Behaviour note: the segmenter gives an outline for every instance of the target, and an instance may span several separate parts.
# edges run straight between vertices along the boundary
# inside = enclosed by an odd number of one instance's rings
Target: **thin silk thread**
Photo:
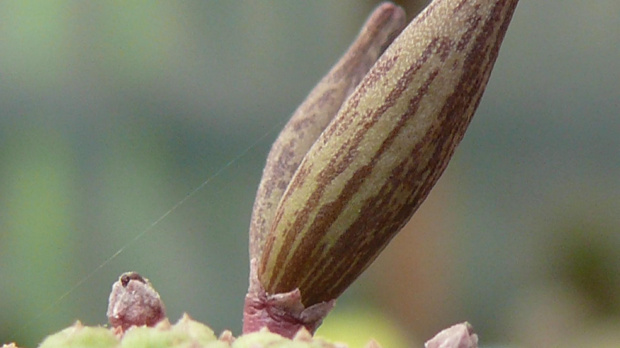
[[[288,119],[278,122],[250,145],[217,170],[217,171],[192,190],[183,198],[176,203],[169,209],[156,219],[146,228],[134,236],[131,240],[126,243],[113,254],[96,267],[48,306],[41,311],[32,319],[27,322],[19,329],[14,332],[14,337],[30,326],[46,314],[50,312],[62,302],[66,298],[79,288],[128,248],[143,237],[150,232],[167,217],[174,212],[181,206],[203,189],[214,179],[220,176],[224,171],[244,157],[250,151],[254,148],[270,135],[281,129]]]

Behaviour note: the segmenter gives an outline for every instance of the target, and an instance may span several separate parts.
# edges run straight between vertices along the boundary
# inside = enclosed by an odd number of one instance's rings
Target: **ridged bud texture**
[[[250,258],[258,260],[263,249],[266,236],[270,230],[276,208],[294,173],[310,148],[336,114],[345,100],[353,91],[384,51],[405,26],[405,13],[401,8],[389,3],[385,3],[378,7],[365,23],[360,33],[349,49],[338,62],[310,93],[307,98],[297,109],[274,143],[268,156],[254,205],[250,228]]]
[[[305,306],[334,299],[344,291],[375,258],[418,208],[442,173],[465,131],[481,98],[517,0],[435,0],[394,41],[369,72],[304,157],[281,198],[263,247],[258,276],[267,293],[279,293],[299,289]]]

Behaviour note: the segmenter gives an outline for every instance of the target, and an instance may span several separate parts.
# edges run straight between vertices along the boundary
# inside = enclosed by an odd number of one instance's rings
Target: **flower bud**
[[[269,313],[281,313],[273,321],[287,320],[291,327],[302,325],[310,331],[315,329],[329,309],[337,297],[366,269],[419,207],[443,172],[470,122],[483,94],[500,47],[518,0],[435,0],[401,32],[366,75],[306,153],[289,181],[279,182],[285,189],[268,224],[268,233],[261,237],[255,273],[257,280],[252,275],[250,288],[245,307],[252,309],[254,317],[269,322]],[[282,330],[282,323],[266,325]],[[302,302],[291,306],[297,297]],[[261,327],[255,323],[247,327]]]

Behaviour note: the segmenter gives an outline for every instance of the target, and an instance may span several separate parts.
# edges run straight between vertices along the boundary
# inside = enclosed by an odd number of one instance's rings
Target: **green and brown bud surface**
[[[405,13],[401,8],[389,3],[385,3],[376,9],[366,22],[357,38],[340,60],[310,93],[304,102],[299,106],[274,143],[268,156],[254,205],[250,228],[250,259],[259,259],[278,204],[293,175],[307,152],[338,111],[345,100],[352,92],[387,47],[405,26]]]
[[[301,324],[311,331],[320,324],[318,312],[327,313],[338,296],[366,269],[419,207],[443,172],[469,124],[482,96],[500,47],[518,0],[435,0],[409,24],[390,45],[343,104],[303,157],[289,181],[270,178],[279,171],[266,169],[262,184],[276,179],[278,190],[284,190],[276,206],[277,195],[269,196],[270,204],[257,203],[259,213],[267,217],[258,226],[252,225],[251,234],[261,231],[254,244],[250,254],[257,258],[256,277],[250,276],[251,285],[246,299],[245,328],[250,331],[264,326],[281,328],[282,324],[256,323],[252,321],[281,321],[286,315],[270,316],[279,300],[284,308],[296,308],[290,322],[293,329]],[[306,129],[319,117],[310,113],[303,118]],[[263,199],[262,195],[271,191],[260,186],[257,202]],[[295,134],[285,128],[281,136],[288,139]],[[292,298],[299,298],[303,307],[291,306]],[[320,117],[316,129],[320,129],[325,119]],[[295,167],[293,160],[286,170]],[[298,309],[307,307],[308,313]],[[296,149],[292,154],[300,156]]]

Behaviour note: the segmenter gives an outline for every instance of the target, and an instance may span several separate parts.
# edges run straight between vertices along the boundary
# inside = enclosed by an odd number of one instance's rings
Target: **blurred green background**
[[[219,331],[228,328],[238,335],[248,272],[247,233],[252,204],[266,154],[280,127],[317,81],[343,53],[376,3],[372,1],[14,1],[0,1],[0,343],[12,341],[32,348],[46,336],[80,319],[88,325],[104,324],[107,299],[112,284],[123,271],[135,270],[150,279],[161,295],[174,322],[185,311]],[[467,320],[474,324],[485,346],[594,346],[620,339],[620,4],[617,0],[581,1],[520,1],[480,108],[445,175],[413,221],[362,278],[340,300],[324,331],[348,324],[358,331],[367,316],[377,323],[362,331],[372,338],[387,333],[402,341],[383,342],[387,347],[414,346],[442,328]],[[160,216],[222,168],[222,172],[161,222],[149,228]],[[423,2],[405,2],[412,17]],[[122,247],[124,251],[106,263]]]

